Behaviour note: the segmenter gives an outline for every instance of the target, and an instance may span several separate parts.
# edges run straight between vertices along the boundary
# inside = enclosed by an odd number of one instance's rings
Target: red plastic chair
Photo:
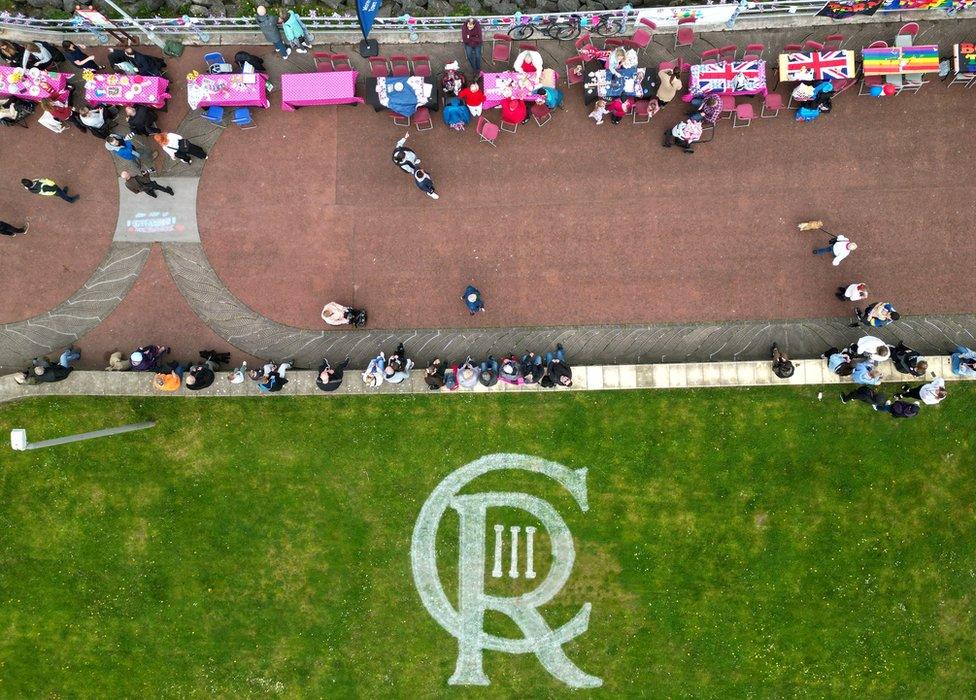
[[[524,41],[519,43],[518,47],[520,52],[523,51],[538,51],[538,46],[537,42],[533,41]]]
[[[415,76],[427,77],[431,76],[432,72],[430,61],[428,55],[418,55],[412,57],[413,73]]]
[[[664,70],[670,71],[674,69],[674,63],[670,61],[663,61],[659,63],[658,70],[660,71],[666,71]]]
[[[410,76],[410,64],[407,55],[395,55],[390,56],[391,76]]]
[[[835,51],[840,50],[844,40],[844,36],[841,34],[833,34],[826,37],[824,43],[824,49],[827,51]]]
[[[824,50],[824,44],[810,40],[806,40],[803,45],[803,49],[807,51],[814,51],[819,52]]]
[[[632,40],[636,46],[641,51],[645,50],[648,45],[653,41],[653,32],[656,30],[657,26],[654,22],[645,18],[641,18],[638,22],[635,32],[633,35]]]
[[[566,60],[565,64],[567,75],[567,85],[574,85],[584,82],[584,78],[582,74],[577,75],[573,69],[577,66],[582,66],[585,62],[582,56],[577,55],[571,57]]]
[[[577,52],[581,52],[582,48],[591,43],[591,34],[588,32],[583,32],[579,38],[575,41],[574,46]]]
[[[415,125],[418,131],[424,131],[433,129],[433,122],[429,110],[425,107],[419,107],[416,111],[413,117]]]
[[[509,62],[511,59],[511,48],[513,41],[511,37],[506,34],[497,33],[493,35],[491,59],[492,63],[503,62]]]
[[[733,114],[733,128],[749,126],[751,122],[756,116],[752,104],[747,102],[737,104]],[[744,125],[739,123],[740,120],[745,121]]]
[[[609,38],[605,40],[604,49],[609,50],[613,48],[626,46],[626,40],[621,38]]]
[[[656,109],[652,110],[651,101],[649,100],[636,100],[634,104],[633,117],[633,124],[641,124],[648,123],[653,115],[657,111]]]
[[[319,72],[331,72],[334,70],[332,62],[332,54],[325,52],[313,52],[313,57],[316,63],[316,70]]]
[[[398,113],[391,110],[390,113],[393,119],[394,124],[401,127],[405,127],[409,128],[411,121],[411,117],[402,115]]]
[[[731,95],[721,94],[719,96],[721,103],[721,114],[727,114],[730,119],[732,118],[732,114],[736,111],[736,102],[735,97]]]
[[[693,45],[695,38],[695,32],[691,25],[696,22],[696,17],[687,17],[679,19],[675,37],[674,49],[681,47],[685,47]]]
[[[378,56],[376,57],[369,57],[368,60],[370,64],[371,77],[385,77],[389,76],[389,67],[386,58]]]
[[[346,54],[334,54],[332,57],[332,63],[334,71],[349,71],[353,69]]]
[[[719,49],[722,61],[729,62],[734,62],[736,58],[736,54],[738,50],[737,45],[728,45]]]
[[[478,119],[476,126],[476,132],[481,138],[480,142],[486,142],[493,146],[496,146],[496,141],[500,133],[499,127],[493,123],[489,121],[482,115]]]
[[[744,50],[743,60],[757,60],[762,58],[765,48],[764,44],[758,43],[747,44]],[[754,55],[757,58],[749,58]]]
[[[888,43],[882,40],[878,40],[871,43],[867,48],[871,49],[878,48],[888,48]]]
[[[710,63],[716,63],[720,61],[721,50],[717,48],[709,49],[701,53],[701,64]]]
[[[803,50],[803,46],[800,44],[791,43],[793,44],[786,44],[783,49],[784,53],[794,53],[799,52]]]
[[[771,92],[764,97],[760,115],[761,118],[770,118],[778,116],[780,110],[784,108],[783,98],[779,93]],[[766,109],[774,110],[774,113],[770,115],[765,114]]]
[[[898,31],[898,35],[908,35],[913,37],[916,36],[919,31],[919,27],[918,23],[914,22],[909,22],[902,26]]]
[[[533,118],[539,127],[546,125],[552,118],[551,114],[552,110],[544,104],[540,104],[533,104],[530,110]]]

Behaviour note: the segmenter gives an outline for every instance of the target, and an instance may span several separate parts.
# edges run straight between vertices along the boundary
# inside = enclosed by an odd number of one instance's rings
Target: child
[[[606,101],[602,100],[598,100],[595,104],[593,111],[588,116],[595,121],[596,125],[602,125],[604,116],[609,114]]]
[[[621,101],[619,97],[613,100],[607,107],[613,124],[619,124],[623,118],[631,110],[631,101],[628,99]]]

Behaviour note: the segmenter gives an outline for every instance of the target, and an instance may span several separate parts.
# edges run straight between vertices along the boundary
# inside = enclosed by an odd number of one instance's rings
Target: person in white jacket
[[[166,132],[154,134],[153,138],[167,154],[174,160],[178,159],[187,164],[190,164],[193,157],[207,160],[207,154],[202,148],[176,133]]]
[[[536,83],[541,81],[543,66],[543,62],[540,52],[533,50],[524,50],[517,55],[513,65],[515,71],[534,76]]]
[[[828,246],[812,250],[814,255],[820,255],[832,253],[833,257],[832,265],[836,266],[852,252],[858,247],[844,235],[840,234],[831,238]]]
[[[916,399],[927,405],[936,405],[942,401],[947,396],[947,392],[945,388],[945,382],[943,378],[937,377],[931,382],[911,388],[906,384],[902,386],[902,390],[894,396],[895,399],[906,398]]]

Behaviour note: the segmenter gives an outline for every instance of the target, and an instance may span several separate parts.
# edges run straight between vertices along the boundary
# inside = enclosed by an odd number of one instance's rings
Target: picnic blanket
[[[376,91],[381,105],[404,116],[412,116],[419,106],[425,105],[430,97],[432,87],[427,85],[422,76],[401,77],[380,77],[376,79]]]

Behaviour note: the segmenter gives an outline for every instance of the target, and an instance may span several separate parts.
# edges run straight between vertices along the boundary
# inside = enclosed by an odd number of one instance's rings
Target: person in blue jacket
[[[466,125],[470,122],[471,114],[467,107],[463,104],[459,98],[453,96],[445,105],[442,114],[442,119],[447,126],[458,131],[463,130]]]
[[[559,90],[553,87],[541,87],[536,90],[536,94],[544,98],[545,105],[550,109],[555,109],[563,104],[563,93]]]
[[[285,39],[294,50],[302,54],[307,53],[310,48],[312,48],[307,30],[297,13],[291,10],[285,11],[283,8],[280,14],[282,21],[282,30]]]

